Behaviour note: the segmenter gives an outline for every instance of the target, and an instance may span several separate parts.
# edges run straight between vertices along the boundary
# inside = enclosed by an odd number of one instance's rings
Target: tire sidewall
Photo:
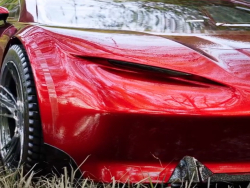
[[[29,126],[28,128],[29,122],[29,117],[28,102],[27,98],[28,99],[27,89],[28,89],[26,85],[25,75],[22,62],[20,58],[20,56],[14,48],[10,48],[4,60],[1,69],[0,82],[2,85],[2,76],[5,69],[8,69],[7,64],[9,62],[13,62],[16,66],[16,68],[22,83],[20,87],[22,88],[23,106],[23,111],[24,109],[23,116],[23,144],[21,149],[23,150],[22,155],[20,159],[22,164],[25,162],[28,156],[28,151],[29,135],[27,134],[29,131]]]

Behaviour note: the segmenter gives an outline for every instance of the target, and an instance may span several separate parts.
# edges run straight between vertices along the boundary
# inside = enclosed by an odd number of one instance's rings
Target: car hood
[[[216,81],[228,85],[237,85],[243,87],[247,86],[249,89],[250,81],[250,37],[249,32],[230,32],[210,34],[184,35],[159,35],[152,33],[146,33],[126,31],[91,30],[74,29],[70,28],[43,27],[49,35],[55,39],[60,47],[72,55],[82,57],[94,57],[117,60],[174,70],[201,76],[211,80]]]

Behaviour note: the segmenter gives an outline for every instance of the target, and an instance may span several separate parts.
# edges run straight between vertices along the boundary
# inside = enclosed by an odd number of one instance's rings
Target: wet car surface
[[[10,1],[4,0],[0,5],[9,9],[9,18],[1,25],[0,56],[2,61],[1,84],[1,154],[6,166],[12,169],[25,162],[27,171],[34,164],[45,160],[72,162],[77,166],[86,161],[80,168],[85,174],[98,181],[111,182],[113,177],[122,182],[138,182],[150,176],[152,182],[179,182],[193,178],[193,182],[222,181],[249,181],[250,163],[250,131],[249,127],[250,109],[250,2],[241,0],[207,1],[186,1],[182,0],[162,1],[105,1],[91,0],[86,2],[78,0],[73,1],[65,0]],[[4,9],[1,15],[7,15]]]

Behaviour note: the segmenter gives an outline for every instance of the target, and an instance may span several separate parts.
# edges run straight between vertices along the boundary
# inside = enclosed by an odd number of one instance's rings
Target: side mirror
[[[6,24],[6,21],[9,15],[9,13],[8,9],[0,6],[0,20],[3,20]]]

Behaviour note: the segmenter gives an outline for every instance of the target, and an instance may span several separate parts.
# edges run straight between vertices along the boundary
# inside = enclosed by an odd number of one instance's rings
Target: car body
[[[169,182],[190,180],[194,173],[194,182],[205,182],[210,178],[215,181],[249,181],[250,165],[250,46],[250,2],[241,0],[209,1],[114,1],[102,1],[92,0],[87,2],[75,1],[44,0],[8,1],[4,0],[0,5],[9,9],[9,17],[0,29],[0,61],[4,61],[5,56],[12,45],[20,44],[24,47],[32,69],[39,107],[43,138],[46,147],[54,148],[58,153],[45,148],[47,158],[62,162],[61,156],[67,155],[86,175],[98,181],[112,182],[113,178],[121,182]],[[143,14],[146,21],[134,22],[134,12],[138,12],[138,21],[140,11],[153,12],[152,17]],[[218,10],[222,16],[217,16]],[[150,27],[153,22],[156,26]],[[81,15],[85,10],[86,14]]]

